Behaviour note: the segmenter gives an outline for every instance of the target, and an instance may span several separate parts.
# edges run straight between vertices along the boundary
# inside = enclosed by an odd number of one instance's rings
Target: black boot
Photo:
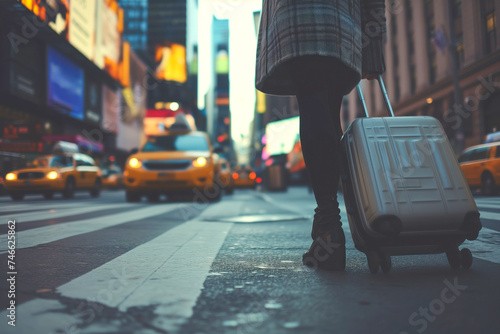
[[[315,268],[330,271],[340,271],[345,269],[346,258],[345,241],[345,236],[341,224],[338,205],[325,208],[316,208],[313,222],[313,226],[311,235],[313,242],[309,250],[303,254],[303,264]]]

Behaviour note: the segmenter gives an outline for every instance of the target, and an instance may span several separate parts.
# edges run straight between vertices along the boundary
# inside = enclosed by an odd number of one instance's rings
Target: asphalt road
[[[476,197],[484,227],[478,240],[466,243],[475,256],[471,270],[450,270],[445,254],[393,257],[393,270],[388,274],[369,274],[365,255],[354,248],[344,211],[342,215],[347,239],[347,267],[345,272],[333,273],[315,271],[301,265],[301,256],[310,246],[310,231],[314,202],[306,188],[296,187],[285,193],[266,193],[249,190],[240,190],[214,204],[189,202],[125,203],[123,191],[104,191],[98,200],[80,193],[71,201],[56,197],[49,201],[37,196],[27,196],[23,202],[12,202],[8,197],[0,197],[0,269],[4,272],[0,285],[0,333],[140,333],[397,333],[500,333],[500,289],[497,282],[500,275],[500,197]],[[16,257],[8,258],[9,222],[15,220]],[[15,302],[15,323],[8,316],[14,312],[5,308]],[[15,291],[15,298],[8,290]]]

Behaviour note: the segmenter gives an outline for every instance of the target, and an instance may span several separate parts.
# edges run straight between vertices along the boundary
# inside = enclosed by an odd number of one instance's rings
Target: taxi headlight
[[[15,180],[17,179],[17,175],[13,173],[8,173],[5,178],[6,178],[6,180],[10,181]]]
[[[59,177],[59,173],[55,171],[52,171],[47,174],[47,178],[53,180],[58,178]]]
[[[207,163],[207,159],[203,157],[201,157],[197,158],[197,159],[193,161],[193,166],[196,167],[204,167]]]
[[[128,163],[128,165],[132,168],[140,168],[142,165],[141,161],[136,158],[131,158]]]

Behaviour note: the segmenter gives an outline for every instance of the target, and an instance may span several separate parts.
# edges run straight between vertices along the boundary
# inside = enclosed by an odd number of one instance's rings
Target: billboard
[[[47,90],[47,105],[80,120],[84,119],[84,71],[79,67],[51,47],[48,48],[47,69],[47,77],[48,81]]]
[[[122,91],[123,101],[122,118],[124,122],[128,123],[134,120],[141,120],[145,113],[147,100],[146,96],[147,94],[145,82],[147,75],[147,68],[146,66],[133,51],[129,50],[129,52],[124,52],[124,60],[122,64],[125,66],[128,65],[128,69],[123,68],[121,73],[127,76],[127,78],[123,78],[122,83],[125,82],[127,83]],[[125,60],[125,55],[127,56]]]
[[[123,11],[115,0],[18,0],[55,31],[66,38],[70,43],[97,66],[107,71],[114,79],[119,80],[119,67],[121,56],[123,25]]]
[[[299,137],[299,116],[274,122],[268,123],[266,127],[266,151],[269,156],[275,155],[286,154],[290,153],[293,149],[296,142]]]
[[[162,80],[173,81],[181,83],[185,83],[187,80],[186,51],[185,47],[179,44],[171,43],[166,43],[163,45],[157,45],[155,55],[156,66],[155,73],[157,78]]]
[[[71,15],[69,15],[69,22],[68,41],[77,49],[89,59],[93,60],[94,57],[95,43],[96,13],[96,0],[80,0],[76,1],[70,1],[69,8]]]
[[[100,83],[93,79],[87,76],[85,82],[85,118],[86,120],[96,124],[101,124],[102,116],[102,88]]]
[[[5,67],[9,69],[9,89],[10,93],[18,97],[28,100],[37,104],[45,104],[44,91],[45,69],[45,56],[44,58],[45,49],[39,41],[33,40],[28,43],[15,47],[10,44],[10,55]]]
[[[34,13],[46,24],[59,34],[67,38],[69,27],[69,15],[70,11],[69,4],[69,0],[54,0],[50,1],[44,0],[17,0],[20,2],[26,7]]]
[[[120,73],[119,72],[119,65],[121,58],[122,45],[123,19],[123,10],[118,5],[117,0],[105,0],[102,11],[102,43],[100,46],[102,55],[104,59],[104,68],[114,79],[119,80]]]
[[[118,127],[120,112],[120,95],[115,91],[108,87],[104,85],[102,90],[103,106],[102,108],[103,112],[102,127],[106,130],[114,133],[118,133]]]

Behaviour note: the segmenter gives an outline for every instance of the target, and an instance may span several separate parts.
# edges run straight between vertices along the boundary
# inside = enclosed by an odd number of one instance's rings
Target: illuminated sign
[[[215,70],[217,74],[228,74],[229,72],[229,59],[227,50],[221,49],[223,50],[219,50],[216,56],[216,59]]]
[[[18,0],[55,31],[66,38],[71,44],[90,60],[94,62],[99,68],[104,69],[116,80],[120,80],[120,66],[122,47],[123,19],[123,9],[119,7],[118,2],[113,0]]]
[[[54,49],[49,46],[48,55],[48,78],[47,103],[49,106],[80,120],[84,119],[84,73],[82,69],[77,66]]]
[[[187,80],[186,57],[186,50],[184,46],[172,43],[168,43],[164,45],[158,45],[156,48],[155,61],[156,59],[156,77],[163,80],[179,82],[184,84]]]
[[[96,15],[96,0],[79,0],[77,1],[70,1],[70,7],[69,26],[68,39],[70,43],[89,59],[94,59],[95,39]]]
[[[293,117],[291,118],[274,122],[268,123],[266,127],[266,148],[267,154],[271,155],[287,154],[291,152],[296,142],[299,137],[299,117]]]
[[[53,30],[67,38],[69,23],[70,8],[69,7],[69,0],[54,0],[50,1],[44,0],[17,0],[20,2],[26,7],[30,10],[36,15],[45,23],[50,26]]]
[[[103,86],[103,118],[102,125],[104,129],[111,132],[116,133],[118,132],[118,126],[120,111],[120,95],[115,91],[106,86]]]

